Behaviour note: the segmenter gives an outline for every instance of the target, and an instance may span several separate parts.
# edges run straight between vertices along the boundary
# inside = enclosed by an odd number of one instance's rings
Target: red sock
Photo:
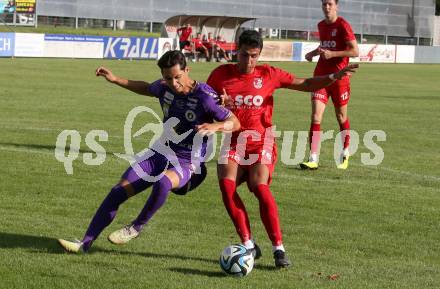
[[[268,235],[274,246],[278,246],[282,244],[282,234],[281,232],[277,205],[268,185],[264,184],[258,184],[254,190],[254,195],[259,199],[260,215]]]
[[[250,226],[248,216],[244,205],[241,199],[236,191],[236,183],[228,178],[219,180],[220,189],[222,193],[223,202],[228,213],[235,227],[237,232],[240,237],[242,243],[243,243],[251,239]]]
[[[350,123],[348,117],[345,122],[341,124],[340,125],[340,131],[344,132],[341,135],[343,142],[343,146],[344,150],[348,148],[349,147],[350,139],[350,132],[349,134],[350,127]]]
[[[320,138],[320,124],[318,123],[312,123],[309,132],[309,133],[310,153],[317,153],[319,152]]]

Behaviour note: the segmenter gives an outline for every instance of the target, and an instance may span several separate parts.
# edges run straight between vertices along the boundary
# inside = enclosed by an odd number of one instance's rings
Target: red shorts
[[[340,107],[348,104],[350,97],[350,83],[342,83],[338,81],[329,86],[316,91],[311,94],[313,100],[317,100],[322,102],[327,105],[329,97],[330,96],[335,107]]]
[[[268,167],[269,171],[269,177],[268,184],[270,184],[272,180],[273,173],[277,159],[277,146],[273,144],[273,148],[268,150],[265,149],[261,146],[251,148],[247,148],[244,155],[237,150],[236,146],[232,145],[231,144],[231,148],[226,152],[224,156],[227,154],[227,159],[236,162],[245,172],[245,176],[252,166],[256,164],[264,164]],[[258,158],[251,156],[252,160],[250,159],[250,155],[258,155]]]

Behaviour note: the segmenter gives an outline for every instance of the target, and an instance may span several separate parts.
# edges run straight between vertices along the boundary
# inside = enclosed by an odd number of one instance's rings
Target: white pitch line
[[[343,184],[362,185],[371,185],[371,182],[354,181],[345,179],[337,179],[339,180],[324,178],[326,179],[320,179],[311,177],[296,175],[294,174],[276,173],[273,178],[288,179],[299,179],[308,181],[328,183],[337,184],[345,183]],[[31,153],[51,155],[54,156],[53,150],[45,149],[41,149],[41,150],[25,148],[9,147],[4,146],[0,145],[0,151],[20,152],[25,153]],[[405,185],[399,184],[393,184],[393,186],[398,187],[407,188],[411,188],[412,186]],[[125,161],[117,157],[112,154],[107,154],[112,158],[125,162]],[[84,153],[79,153],[82,154]],[[433,179],[436,180],[438,179]]]
[[[344,179],[338,179],[338,180],[326,178],[322,179],[304,176],[292,174],[279,173],[275,173],[274,175],[274,179],[280,178],[283,179],[297,179],[316,182],[330,183],[335,184],[341,184],[341,183],[345,184],[366,185],[371,185],[371,183],[369,182],[356,181]],[[403,186],[406,187],[410,187],[408,186]]]
[[[419,174],[407,171],[398,170],[380,165],[376,166],[371,166],[360,164],[355,163],[351,161],[349,166],[354,166],[367,169],[370,170],[382,170],[398,174],[406,175],[417,178],[421,178],[428,179],[436,181],[440,181],[440,177],[429,175],[427,175]],[[336,166],[335,162],[331,161],[323,161],[320,163],[331,164],[336,167]]]
[[[380,169],[391,172],[404,175],[408,175],[410,176],[424,178],[437,181],[440,181],[440,177],[429,175],[423,175],[410,172],[398,170],[392,168],[384,167],[380,167]]]
[[[371,182],[353,181],[354,180],[342,179],[330,179],[326,178],[322,179],[292,174],[293,175],[283,173],[281,174],[277,173],[273,175],[275,180],[278,178],[285,180],[283,179],[293,179],[309,181],[313,182],[317,182],[335,184],[360,185],[363,186],[371,186]],[[415,186],[400,184],[396,184],[392,183],[394,184],[390,184],[390,186],[402,188],[409,189],[413,188]]]
[[[28,153],[34,153],[52,155],[54,156],[54,150],[56,149],[34,149],[17,147],[0,145],[0,150],[3,151],[19,152]],[[107,156],[118,158],[111,153],[101,152],[92,152],[98,155],[106,154]],[[78,151],[79,155],[81,155],[85,153],[79,152]],[[93,153],[91,152],[86,152],[89,153]]]
[[[416,178],[428,179],[435,181],[440,181],[440,177],[436,176],[419,174],[411,172],[401,170],[397,170],[389,167],[379,166],[379,169],[382,170],[398,174],[410,176]],[[49,128],[41,127],[7,127],[3,125],[2,128],[21,130],[25,130],[46,131],[56,131],[60,132],[64,130],[64,129]],[[365,168],[371,170],[377,169],[377,167],[373,167],[359,164],[357,164],[351,161],[350,166],[355,166]],[[111,137],[109,134],[109,138],[124,139],[124,137],[112,135]],[[80,134],[84,135],[89,132],[83,132],[79,131]],[[41,153],[42,152],[35,150],[31,150],[37,153]],[[328,163],[334,164],[334,162],[330,161]],[[24,151],[23,149],[14,151]],[[1,150],[6,150],[5,148]]]
[[[49,128],[33,127],[9,127],[3,126],[0,128],[9,129],[18,130],[22,130],[41,131],[48,131],[61,132],[66,129]],[[109,134],[109,138],[125,139],[124,138],[124,137],[119,136],[115,135],[117,136],[112,135],[111,137]],[[88,132],[81,131],[77,131],[82,135],[87,135]]]
[[[55,153],[48,151],[50,150],[40,150],[24,148],[17,148],[2,146],[0,144],[0,150],[4,151],[19,152],[31,153],[44,154],[48,154],[52,155]]]

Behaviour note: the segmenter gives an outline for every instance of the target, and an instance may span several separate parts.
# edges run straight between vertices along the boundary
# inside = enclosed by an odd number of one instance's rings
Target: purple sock
[[[168,177],[164,175],[160,180],[153,184],[152,192],[147,201],[144,207],[138,216],[133,222],[134,227],[137,231],[141,231],[143,227],[155,213],[165,202],[167,198],[172,187],[171,182]]]
[[[113,220],[116,215],[118,209],[120,205],[128,199],[126,192],[124,188],[118,184],[119,185],[114,186],[110,192],[104,200],[101,205],[98,209],[94,216],[82,241],[84,244],[84,250],[86,251],[89,249],[93,242],[100,234]]]

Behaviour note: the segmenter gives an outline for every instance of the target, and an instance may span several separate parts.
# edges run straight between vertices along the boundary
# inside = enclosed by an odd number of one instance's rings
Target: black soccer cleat
[[[283,268],[287,267],[291,265],[291,261],[289,259],[286,255],[284,251],[280,250],[276,250],[274,253],[275,266],[278,268]]]
[[[254,258],[254,259],[258,259],[262,257],[262,253],[260,248],[255,242],[254,244],[254,248],[251,249],[251,252]]]

